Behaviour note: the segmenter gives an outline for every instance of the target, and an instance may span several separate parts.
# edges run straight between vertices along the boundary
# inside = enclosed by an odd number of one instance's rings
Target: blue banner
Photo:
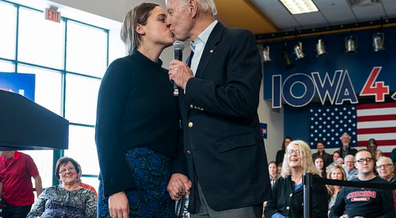
[[[358,104],[361,98],[371,98],[376,102],[385,102],[386,97],[396,102],[396,81],[395,77],[396,69],[396,55],[394,49],[396,46],[396,41],[390,39],[396,34],[396,27],[379,30],[371,30],[333,34],[269,43],[271,62],[264,62],[264,100],[272,100],[273,108],[280,108],[285,104],[295,107],[303,107],[314,101],[322,104],[329,103],[333,105],[354,104]],[[372,45],[373,41],[373,36],[380,31],[383,33],[384,39],[385,50],[375,52]],[[357,53],[346,53],[345,42],[347,38],[352,35],[357,38]],[[307,56],[302,59],[296,60],[293,48],[298,42],[302,42],[303,50]],[[327,52],[326,56],[317,57],[316,50],[317,41],[321,38],[324,43],[325,49]],[[294,66],[290,69],[285,69],[285,63],[284,52],[286,51],[290,54],[290,58]]]
[[[0,89],[3,90],[21,94],[23,96],[33,101],[34,101],[35,91],[35,75],[33,74],[11,73],[1,73],[0,71]]]

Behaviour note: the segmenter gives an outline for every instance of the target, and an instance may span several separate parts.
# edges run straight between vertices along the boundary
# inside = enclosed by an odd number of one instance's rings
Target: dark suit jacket
[[[332,155],[327,153],[324,150],[322,154],[322,155],[319,154],[321,153],[317,152],[313,154],[312,155],[313,160],[316,160],[314,159],[320,156],[323,156],[321,157],[324,159],[325,167],[326,167],[332,163],[333,161]]]
[[[257,109],[259,102],[259,93],[262,75],[260,59],[253,34],[246,30],[226,28],[219,22],[213,30],[204,49],[195,77],[190,79],[186,86],[186,93],[181,89],[180,94],[180,104],[182,116],[184,139],[183,155],[178,158],[179,164],[173,167],[173,172],[187,173],[183,167],[182,161],[186,162],[188,176],[194,185],[191,192],[189,211],[194,212],[197,205],[196,197],[197,180],[199,182],[208,204],[213,210],[224,210],[260,204],[271,197],[271,190],[265,150],[263,140],[260,133]]]

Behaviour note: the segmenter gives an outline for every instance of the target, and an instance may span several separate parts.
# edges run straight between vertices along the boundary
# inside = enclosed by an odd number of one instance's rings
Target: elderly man
[[[355,157],[352,155],[346,155],[344,161],[344,169],[346,173],[347,179],[348,181],[353,179],[356,178],[357,178],[358,172],[358,171],[355,167]]]
[[[189,209],[192,217],[221,217],[244,218],[261,216],[263,202],[271,198],[271,190],[265,149],[259,128],[259,122],[257,112],[262,74],[259,54],[253,34],[247,30],[226,27],[214,18],[217,11],[213,0],[168,0],[166,7],[168,12],[167,23],[175,38],[182,41],[191,41],[191,45],[194,55],[189,57],[191,69],[187,64],[177,60],[171,62],[169,68],[169,78],[181,89],[179,98],[183,130],[183,149],[173,170],[173,174],[168,185],[168,191],[172,199],[177,199],[189,188],[188,179],[193,183],[189,198]]]
[[[356,149],[351,147],[350,144],[351,137],[348,133],[344,133],[341,137],[342,146],[339,150],[342,158],[345,158],[346,155],[350,154],[354,156],[357,152],[357,150]]]
[[[334,206],[331,208],[329,216],[331,218],[368,218],[372,217],[379,218],[394,218],[396,214],[395,213],[394,203],[392,190],[387,190],[372,188],[346,187],[345,185],[340,191],[336,199]],[[356,161],[355,165],[358,170],[358,178],[351,180],[354,181],[369,183],[379,183],[388,184],[388,182],[374,174],[374,159],[371,152],[366,149],[362,149],[356,153]]]
[[[377,171],[380,177],[386,180],[392,184],[396,184],[396,178],[394,174],[394,168],[395,170],[392,160],[388,157],[383,156],[379,158],[376,163]]]

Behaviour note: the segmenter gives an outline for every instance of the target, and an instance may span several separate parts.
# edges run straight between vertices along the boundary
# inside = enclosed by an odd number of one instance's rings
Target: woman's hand
[[[115,218],[129,218],[129,211],[130,213],[129,203],[126,195],[125,192],[119,192],[110,196],[108,200],[110,217]]]

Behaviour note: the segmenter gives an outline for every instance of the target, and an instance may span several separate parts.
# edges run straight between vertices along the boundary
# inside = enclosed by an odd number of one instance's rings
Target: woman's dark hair
[[[288,136],[286,137],[285,137],[282,143],[282,150],[285,150],[286,149],[285,144],[286,139],[290,139],[288,140],[292,141],[294,140],[290,137]]]
[[[374,138],[370,138],[367,142],[367,149],[370,150],[371,150],[370,147],[371,144],[374,144],[377,148],[378,146],[377,142]]]
[[[314,165],[317,158],[318,159],[322,159],[323,164],[322,169],[319,170],[323,170],[320,172],[320,176],[323,178],[326,178],[326,163],[323,157],[321,156],[317,156],[313,159]],[[316,168],[316,165],[315,166]]]
[[[66,157],[59,158],[57,161],[55,169],[55,174],[58,180],[60,180],[60,176],[59,175],[60,171],[60,167],[67,164],[69,162],[71,162],[76,170],[76,171],[78,175],[81,169],[80,165],[73,159],[65,156]]]
[[[140,44],[141,38],[140,40],[140,36],[136,31],[136,27],[139,23],[140,24],[144,26],[147,24],[148,17],[150,16],[150,12],[157,6],[159,6],[159,5],[151,3],[143,3],[139,5],[130,10],[126,15],[124,19],[120,34],[122,40],[126,45],[128,53],[131,54],[133,50],[138,48]]]
[[[268,163],[268,166],[272,164],[275,164],[276,167],[278,167],[278,163],[277,165],[276,161],[272,161]]]
[[[325,148],[326,146],[326,142],[322,140],[317,140],[316,143],[316,145],[319,143],[323,144]]]

